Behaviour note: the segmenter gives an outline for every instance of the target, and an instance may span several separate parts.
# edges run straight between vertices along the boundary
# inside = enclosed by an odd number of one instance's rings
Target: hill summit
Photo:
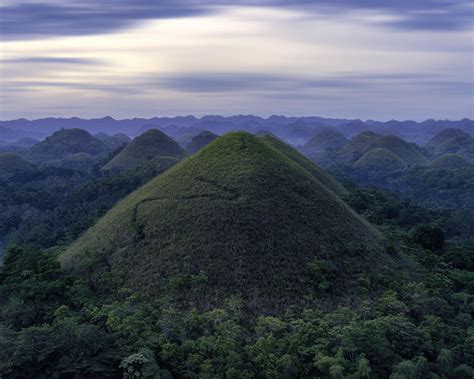
[[[223,303],[224,299],[234,295],[242,297],[249,309],[280,312],[290,305],[301,305],[308,301],[309,288],[319,288],[323,282],[351,298],[355,293],[360,275],[373,278],[392,265],[392,259],[386,254],[378,233],[370,224],[355,213],[332,191],[312,174],[309,166],[304,167],[294,158],[302,155],[285,145],[293,154],[285,153],[272,137],[259,138],[243,132],[236,132],[225,135],[148,183],[120,202],[60,256],[61,263],[80,274],[96,270],[100,260],[130,288],[153,295],[168,294],[183,306],[207,309]]]
[[[55,132],[44,140],[38,143],[32,147],[29,153],[29,157],[33,160],[42,161],[62,159],[70,155],[80,153],[86,153],[92,155],[97,155],[107,151],[107,147],[99,140],[95,138],[88,132],[82,129],[75,128],[71,129],[62,129]]]
[[[213,141],[218,137],[217,135],[211,132],[207,131],[204,131],[199,134],[198,135],[193,137],[192,139],[186,147],[186,152],[190,155],[195,153],[212,142]]]
[[[109,162],[103,167],[103,170],[120,169],[130,168],[151,160],[164,157],[181,158],[185,156],[185,152],[178,144],[178,143],[162,132],[156,129],[150,129],[136,138],[131,142],[118,154]]]

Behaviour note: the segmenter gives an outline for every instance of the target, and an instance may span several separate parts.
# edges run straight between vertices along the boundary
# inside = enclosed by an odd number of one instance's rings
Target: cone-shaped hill
[[[370,172],[383,173],[388,174],[398,170],[402,170],[406,168],[406,164],[395,154],[387,149],[381,148],[377,148],[370,150],[361,158],[357,161],[354,165],[357,169]]]
[[[203,131],[192,139],[188,145],[187,145],[185,150],[188,155],[191,155],[195,153],[215,140],[218,136],[215,134],[211,132],[207,131]]]
[[[105,133],[101,132],[94,135],[94,137],[98,139],[104,143],[110,150],[115,150],[122,146],[127,144],[131,142],[131,140],[128,136],[123,133],[117,133],[111,136]]]
[[[124,169],[128,169],[154,159],[165,157],[175,158],[179,159],[185,156],[184,150],[172,139],[162,132],[156,129],[151,129],[137,137],[131,142],[118,154],[109,162],[103,167],[103,170]]]
[[[432,161],[429,166],[431,168],[443,170],[453,170],[462,168],[466,167],[470,165],[464,158],[456,154],[445,154]]]
[[[474,164],[474,138],[467,133],[460,129],[452,128],[448,128],[443,130],[429,141],[426,146],[432,153],[435,157],[445,154],[457,154]]]
[[[246,133],[236,132],[222,136],[196,154],[173,167],[121,201],[60,256],[61,263],[78,274],[93,275],[99,258],[131,288],[155,296],[169,295],[182,306],[203,309],[222,304],[226,297],[240,295],[251,310],[279,312],[289,305],[300,305],[309,300],[306,296],[310,289],[318,286],[319,281],[328,279],[341,296],[347,299],[357,294],[357,281],[361,274],[376,284],[382,273],[393,271],[393,261],[382,246],[379,234],[371,225],[355,213],[336,195],[318,180],[304,167],[266,140]]]
[[[372,142],[365,150],[365,152],[369,151],[373,149],[380,148],[385,149],[390,151],[399,157],[407,166],[426,165],[428,164],[428,160],[423,156],[416,146],[409,143],[397,136],[390,135],[386,135],[379,138]]]
[[[339,149],[346,145],[349,141],[342,133],[337,130],[333,128],[325,128],[314,135],[314,137],[304,145],[304,149],[308,151],[315,152],[321,152],[334,149]]]
[[[11,152],[4,152],[0,154],[0,178],[7,178],[17,172],[30,172],[35,170],[36,166],[32,163],[21,156],[15,153]]]
[[[71,129],[62,129],[55,132],[44,140],[38,143],[31,148],[29,154],[29,158],[40,162],[50,160],[62,159],[70,155],[80,153],[85,153],[93,155],[97,155],[107,151],[106,145],[86,131],[78,128]]]
[[[306,170],[330,190],[336,194],[341,195],[347,192],[342,185],[337,182],[334,178],[321,169],[310,160],[279,139],[269,135],[264,135],[259,138],[269,145],[277,150],[289,159],[293,161]]]

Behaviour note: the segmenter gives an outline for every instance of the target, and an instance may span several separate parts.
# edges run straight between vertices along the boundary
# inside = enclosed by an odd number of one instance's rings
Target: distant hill
[[[341,297],[350,297],[353,302],[357,296],[357,280],[361,274],[379,283],[382,277],[396,271],[393,258],[385,252],[378,233],[369,223],[357,215],[336,195],[299,163],[308,161],[303,157],[295,160],[291,157],[300,155],[295,151],[289,155],[281,152],[274,139],[267,140],[244,133],[231,133],[219,138],[209,145],[156,178],[120,202],[60,256],[61,263],[78,274],[96,272],[101,267],[109,267],[128,287],[157,296],[164,293],[186,308],[209,309],[233,295],[241,296],[250,309],[274,313],[282,312],[288,305],[301,305],[312,300],[304,296],[310,288],[317,288],[324,274],[335,294],[331,301]],[[322,307],[323,299],[318,297],[317,302]]]
[[[0,179],[5,179],[16,173],[30,172],[36,169],[35,165],[21,156],[15,153],[9,152],[0,153]]]
[[[185,134],[176,138],[176,142],[184,149],[185,149],[187,145],[191,142],[194,137],[194,135],[192,134]]]
[[[192,139],[186,147],[185,151],[189,155],[191,155],[195,153],[215,140],[218,136],[215,134],[211,132],[207,131],[203,131],[203,132],[192,138]]]
[[[282,141],[275,137],[268,135],[264,135],[259,138],[273,148],[277,149],[282,154],[293,161],[306,170],[316,179],[334,193],[340,195],[347,193],[343,186],[336,181],[333,177],[316,165],[310,160]]]
[[[315,162],[325,168],[341,165],[352,165],[363,156],[369,146],[382,136],[372,131],[365,131],[354,136],[346,143],[337,148],[327,150],[319,152],[315,152],[310,149],[303,148],[302,152],[306,154]]]
[[[463,130],[455,128],[449,128],[443,130],[434,137],[426,144],[426,148],[436,157],[446,154],[457,154],[474,164],[474,138]]]
[[[428,164],[428,160],[422,154],[417,146],[409,143],[405,141],[400,137],[391,135],[387,135],[379,138],[370,143],[364,150],[364,153],[373,149],[380,148],[385,149],[390,151],[396,155],[408,166],[424,165]]]
[[[339,149],[345,146],[349,141],[342,133],[337,130],[333,128],[325,128],[314,135],[311,140],[306,143],[303,147],[305,151],[317,153],[329,150]]]
[[[160,157],[170,157],[179,159],[184,157],[186,155],[183,149],[173,140],[161,131],[154,129],[150,129],[138,137],[137,137],[130,143],[117,155],[103,167],[103,170],[121,169],[130,168]]]
[[[23,137],[11,143],[11,145],[21,147],[30,147],[40,142],[39,140],[33,138],[27,137]]]
[[[446,154],[437,158],[430,163],[429,167],[432,168],[437,169],[452,170],[462,168],[469,166],[469,162],[468,162],[462,157],[456,154]]]
[[[35,161],[41,162],[49,160],[53,160],[62,159],[70,155],[81,153],[86,153],[95,156],[107,151],[106,145],[86,131],[81,129],[61,129],[32,147],[28,153],[28,157]]]
[[[131,142],[131,138],[126,135],[123,133],[117,133],[111,136],[105,133],[101,132],[94,135],[94,137],[98,139],[104,143],[110,150],[115,150],[122,146]]]
[[[370,150],[359,159],[354,165],[357,169],[365,171],[370,173],[387,175],[394,171],[401,170],[405,169],[407,166],[403,160],[399,156],[395,154],[391,151],[384,148],[376,148],[371,150]]]

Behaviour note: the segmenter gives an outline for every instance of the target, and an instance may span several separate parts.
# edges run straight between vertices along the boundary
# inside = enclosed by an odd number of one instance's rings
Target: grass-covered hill
[[[325,168],[341,165],[352,165],[365,154],[368,146],[382,136],[372,131],[366,131],[353,136],[346,144],[342,145],[338,148],[331,149],[319,152],[315,152],[304,148],[300,150],[315,162]]]
[[[292,304],[300,305],[313,300],[307,296],[315,290],[332,287],[332,301],[340,296],[356,301],[359,287],[358,278],[362,273],[371,282],[365,286],[375,287],[393,267],[393,260],[385,251],[377,231],[353,211],[333,192],[316,178],[309,170],[279,148],[273,139],[269,141],[244,133],[231,133],[221,137],[191,157],[183,161],[130,195],[120,202],[59,257],[63,265],[77,272],[94,276],[101,262],[132,288],[156,296],[166,294],[183,306],[205,309],[222,304],[223,300],[233,295],[241,296],[250,309],[277,312]]]
[[[467,162],[464,158],[459,155],[455,154],[445,154],[437,158],[432,161],[428,167],[436,169],[453,170],[463,168],[469,166],[469,162]]]
[[[457,154],[474,164],[474,138],[464,131],[456,128],[448,128],[443,130],[434,137],[426,144],[426,148],[436,157],[446,154]]]
[[[342,185],[336,181],[333,177],[316,165],[309,159],[276,137],[269,135],[261,135],[259,138],[268,144],[305,169],[319,181],[323,184],[330,190],[339,196],[347,192]]]
[[[337,149],[341,148],[346,145],[349,141],[342,133],[337,130],[333,128],[325,128],[314,135],[314,137],[304,145],[304,149],[311,152],[321,152],[329,150]]]
[[[70,155],[81,153],[86,153],[95,156],[108,151],[107,146],[102,142],[94,137],[86,131],[81,129],[62,129],[55,132],[44,140],[33,146],[28,153],[28,157],[35,161],[42,162],[50,160],[55,160],[62,159]]]
[[[186,147],[185,151],[189,155],[191,155],[195,153],[215,140],[218,136],[215,134],[211,132],[207,131],[203,131],[192,139]]]
[[[185,156],[184,150],[172,139],[162,132],[156,129],[151,129],[137,137],[131,142],[118,154],[109,162],[103,167],[103,170],[128,169],[142,164],[148,161],[164,157],[181,158]]]
[[[4,152],[0,154],[0,179],[7,178],[16,173],[28,173],[34,171],[36,166],[32,163],[21,156],[15,153],[11,152]]]
[[[406,165],[402,159],[391,151],[384,148],[376,148],[371,150],[364,154],[361,158],[355,162],[354,166],[359,170],[364,170],[368,172],[372,172],[379,173],[388,174],[394,171],[406,169]]]
[[[122,146],[131,142],[131,139],[126,134],[122,133],[117,133],[111,136],[105,133],[101,132],[94,135],[94,137],[98,139],[104,143],[109,149],[113,151],[113,150],[117,149]]]
[[[175,139],[178,144],[184,149],[185,149],[187,145],[191,142],[194,137],[194,135],[192,134],[183,134]]]
[[[428,164],[428,160],[422,154],[417,146],[409,143],[397,136],[387,135],[388,136],[383,136],[370,143],[370,145],[366,147],[365,152],[378,148],[382,148],[390,151],[399,157],[407,166],[412,167],[410,166],[424,165]]]

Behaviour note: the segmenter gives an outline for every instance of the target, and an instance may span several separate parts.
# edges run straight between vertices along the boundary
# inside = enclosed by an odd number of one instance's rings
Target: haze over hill
[[[366,121],[317,117],[297,117],[271,116],[266,118],[250,115],[243,115],[226,117],[209,115],[198,118],[191,116],[140,118],[117,120],[111,117],[87,120],[75,117],[71,118],[48,118],[29,121],[25,119],[20,119],[8,121],[0,121],[0,140],[12,141],[25,136],[37,138],[40,136],[44,138],[60,128],[81,128],[93,134],[101,132],[109,134],[124,133],[130,137],[134,137],[141,134],[146,130],[155,128],[174,138],[187,134],[196,135],[205,130],[212,132],[219,135],[229,131],[240,130],[255,133],[261,130],[267,130],[291,143],[302,144],[310,140],[317,132],[329,127],[336,129],[348,138],[362,132],[371,130],[381,134],[395,134],[408,140],[420,143],[425,143],[443,129],[448,128],[458,128],[474,136],[474,122],[468,118],[457,121],[443,120],[427,120],[423,122],[405,121],[391,121],[385,122],[370,120]]]

